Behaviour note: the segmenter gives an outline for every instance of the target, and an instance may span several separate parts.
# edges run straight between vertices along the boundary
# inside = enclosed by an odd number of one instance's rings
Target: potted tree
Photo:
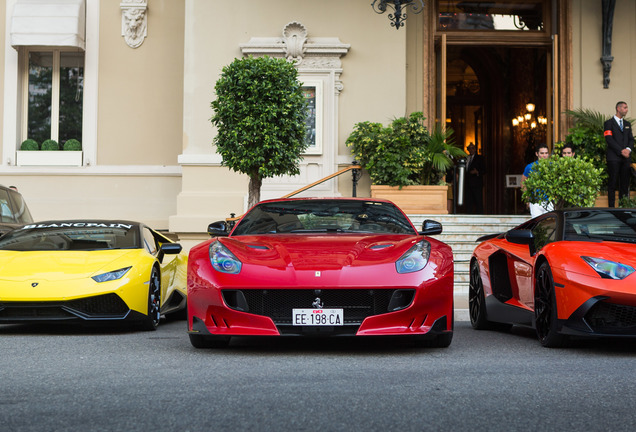
[[[383,198],[393,201],[405,211],[411,213],[431,213],[443,214],[447,213],[448,186],[445,182],[446,171],[453,166],[453,158],[461,158],[466,156],[465,152],[454,145],[452,128],[444,130],[436,128],[429,132],[424,123],[425,118],[421,112],[415,112],[406,117],[395,118],[390,125],[386,127],[379,123],[363,122],[357,124],[345,143],[350,147],[356,158],[369,174],[372,183],[371,190],[372,197]]]
[[[305,139],[306,131],[305,119],[306,115],[306,103],[294,64],[284,59],[266,57],[237,59],[223,69],[222,74],[215,86],[217,98],[211,103],[214,113],[211,122],[217,127],[218,133],[214,140],[216,150],[222,157],[222,164],[233,170],[249,176],[248,208],[259,202],[261,185],[264,178],[287,174],[294,175],[299,174],[299,163],[308,144]]]
[[[548,202],[552,203],[555,209],[561,209],[569,207],[593,207],[602,183],[601,170],[594,167],[594,163],[586,158],[576,157],[563,157],[556,154],[547,159],[539,160],[525,181],[522,197],[524,201],[535,203]]]

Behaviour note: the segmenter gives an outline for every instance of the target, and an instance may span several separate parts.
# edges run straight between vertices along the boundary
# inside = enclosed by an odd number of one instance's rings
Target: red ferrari
[[[427,220],[419,233],[401,210],[391,202],[383,200],[350,198],[304,198],[262,201],[246,213],[229,232],[225,222],[215,222],[207,229],[213,238],[196,246],[190,251],[188,269],[188,332],[192,345],[197,348],[220,347],[227,345],[232,336],[334,336],[338,335],[377,336],[411,336],[425,346],[446,347],[450,345],[453,333],[453,258],[450,246],[426,236],[441,233],[443,227],[438,222]]]
[[[548,347],[565,346],[571,336],[591,336],[636,337],[636,209],[606,209],[595,208],[590,209],[570,209],[551,212],[535,218],[505,233],[488,238],[476,247],[471,260],[469,296],[469,314],[472,326],[476,329],[508,327],[513,324],[535,327],[541,345]]]

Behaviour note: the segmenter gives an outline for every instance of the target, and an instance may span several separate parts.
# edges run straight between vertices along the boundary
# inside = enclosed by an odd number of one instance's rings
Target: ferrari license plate
[[[343,326],[343,309],[293,309],[292,311],[293,325],[298,326]]]

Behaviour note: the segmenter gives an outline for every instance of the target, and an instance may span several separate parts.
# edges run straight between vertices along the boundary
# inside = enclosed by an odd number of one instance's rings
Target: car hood
[[[346,267],[393,263],[398,259],[412,246],[424,237],[413,235],[369,235],[349,234],[321,235],[293,234],[291,235],[241,236],[219,239],[223,244],[229,248],[242,263],[280,268],[292,267],[296,270],[337,270]]]
[[[69,280],[90,277],[97,273],[116,270],[124,266],[116,261],[123,259],[131,266],[134,261],[125,257],[137,254],[138,250],[124,249],[102,251],[0,251],[0,280],[22,281],[37,278],[41,280]]]
[[[580,256],[586,256],[620,262],[628,265],[636,266],[636,244],[628,243],[607,241],[597,242],[580,242],[564,242],[569,244],[566,249]]]

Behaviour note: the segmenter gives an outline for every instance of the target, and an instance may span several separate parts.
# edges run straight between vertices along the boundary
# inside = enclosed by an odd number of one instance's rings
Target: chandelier
[[[542,116],[534,117],[535,105],[532,103],[527,103],[526,108],[527,112],[512,119],[512,123],[513,127],[517,127],[522,130],[526,129],[530,129],[543,128],[547,125],[547,118]]]
[[[411,7],[413,13],[418,14],[423,11],[424,5],[423,0],[374,0],[371,5],[374,11],[379,14],[384,14],[389,6],[395,12],[389,13],[388,17],[391,22],[391,26],[396,28],[396,30],[404,26],[404,22],[407,18],[406,11],[407,7]]]
[[[529,146],[533,148],[535,144],[535,139],[542,136],[546,132],[547,124],[547,118],[540,115],[535,117],[535,105],[532,103],[526,103],[526,112],[517,116],[512,119],[512,124],[514,129],[521,137],[525,138]]]

